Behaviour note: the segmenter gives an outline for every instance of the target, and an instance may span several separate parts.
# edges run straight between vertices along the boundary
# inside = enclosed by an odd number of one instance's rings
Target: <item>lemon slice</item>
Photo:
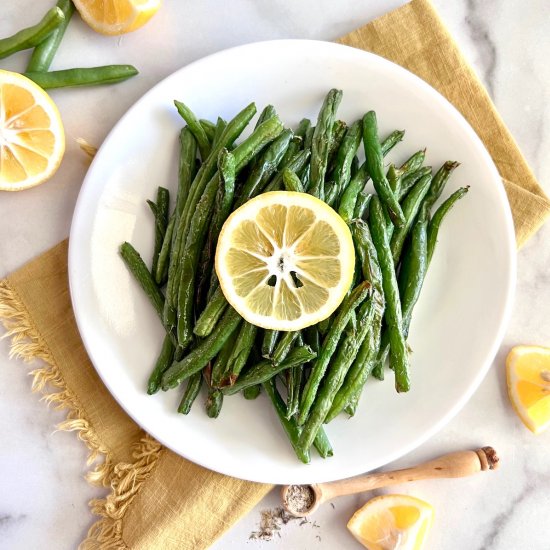
[[[268,329],[288,331],[299,330],[327,318],[340,304],[351,284],[354,270],[355,256],[351,233],[342,218],[331,208],[319,199],[304,193],[280,191],[262,194],[244,204],[228,218],[221,230],[216,251],[216,270],[223,293],[231,305],[250,323]]]
[[[0,70],[0,190],[15,191],[38,185],[52,176],[58,168],[64,153],[65,141],[63,126],[58,109],[45,91],[29,79],[17,73]]]
[[[528,428],[535,433],[540,433],[550,426],[550,348],[535,346],[516,346],[510,352],[506,361],[507,383],[510,400],[519,417]]]
[[[346,526],[359,542],[370,550],[421,550],[424,546],[428,532],[433,521],[434,511],[432,506],[424,501],[408,495],[385,495],[372,499],[354,514]]]
[[[145,24],[158,10],[161,4],[161,0],[73,0],[76,7],[84,21],[93,29],[97,32],[107,35],[117,35],[127,33],[136,30]]]

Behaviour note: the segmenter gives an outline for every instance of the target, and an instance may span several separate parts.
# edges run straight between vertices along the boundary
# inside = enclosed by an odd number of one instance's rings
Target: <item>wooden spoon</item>
[[[402,483],[427,479],[466,477],[482,471],[497,469],[499,460],[496,451],[491,447],[484,447],[477,450],[462,451],[444,455],[435,459],[407,469],[372,474],[326,483],[307,485],[287,485],[282,487],[282,497],[284,509],[293,516],[302,517],[312,514],[323,503],[336,497],[353,494]],[[294,493],[303,498],[291,497]]]

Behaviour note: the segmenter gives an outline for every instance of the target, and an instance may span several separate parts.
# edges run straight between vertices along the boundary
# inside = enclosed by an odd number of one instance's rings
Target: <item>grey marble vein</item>
[[[492,97],[494,97],[495,91],[495,74],[497,67],[497,49],[490,33],[489,26],[487,23],[487,18],[479,14],[481,4],[485,8],[487,8],[488,1],[482,4],[477,0],[467,0],[467,14],[465,20],[470,33],[478,48],[482,61],[484,69],[483,77],[489,92]]]

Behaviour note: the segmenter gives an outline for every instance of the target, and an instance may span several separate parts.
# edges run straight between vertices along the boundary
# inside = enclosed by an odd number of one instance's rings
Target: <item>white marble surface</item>
[[[0,196],[0,276],[4,276],[66,236],[86,163],[71,139],[81,137],[99,144],[115,122],[142,93],[175,69],[202,56],[233,45],[270,38],[302,37],[331,40],[398,4],[399,0],[380,0],[368,2],[317,0],[236,0],[222,3],[211,0],[166,1],[163,9],[144,30],[119,39],[97,36],[75,17],[55,62],[55,67],[122,62],[135,63],[141,70],[141,76],[118,87],[53,92],[67,130],[68,150],[62,166],[53,180],[37,189]],[[491,372],[463,411],[433,439],[395,465],[408,465],[444,452],[488,444],[495,445],[503,459],[501,470],[464,480],[424,482],[391,490],[413,494],[435,505],[436,519],[428,547],[440,550],[471,550],[548,549],[548,513],[550,509],[550,476],[548,468],[549,433],[534,438],[519,422],[509,408],[504,385],[503,360],[510,346],[520,343],[548,344],[550,327],[546,307],[549,302],[550,226],[544,227],[520,253],[517,296],[513,319]],[[102,492],[84,482],[86,450],[73,434],[53,431],[64,414],[47,409],[31,392],[26,366],[8,360],[8,341],[0,341],[0,531],[0,549],[74,549],[93,521],[85,503]],[[545,190],[550,194],[550,163],[546,154],[550,146],[550,67],[546,61],[550,47],[550,21],[545,0],[522,3],[511,0],[437,0],[433,1],[464,52],[482,78]],[[278,505],[278,494],[273,493],[213,547],[217,549],[242,548],[259,549],[360,548],[344,528],[349,516],[372,495],[344,498],[321,510],[315,518],[317,525],[290,523],[270,542],[247,541],[249,533],[257,528],[261,509]],[[51,4],[50,0],[9,0],[1,4],[0,37],[35,21]],[[0,68],[23,68],[27,54],[0,61]]]

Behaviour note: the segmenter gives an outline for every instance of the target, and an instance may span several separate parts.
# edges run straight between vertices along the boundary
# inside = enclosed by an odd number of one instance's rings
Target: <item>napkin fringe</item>
[[[76,432],[79,439],[85,443],[90,452],[87,461],[88,466],[99,460],[103,460],[87,473],[86,478],[89,483],[112,488],[110,492],[104,499],[93,499],[89,503],[92,513],[102,517],[89,528],[87,537],[79,547],[83,550],[128,550],[122,538],[123,518],[129,505],[140,490],[143,483],[149,476],[161,455],[162,446],[146,433],[135,446],[132,455],[135,461],[130,463],[114,463],[110,451],[101,443],[86,417],[85,413],[75,396],[66,385],[50,351],[42,336],[34,324],[24,304],[6,279],[0,283],[0,320],[7,331],[1,338],[11,338],[9,357],[20,359],[28,363],[40,359],[44,365],[28,373],[32,376],[32,391],[43,394],[41,399],[58,410],[67,409],[67,419],[57,425],[58,430]],[[49,391],[53,386],[57,391]]]

